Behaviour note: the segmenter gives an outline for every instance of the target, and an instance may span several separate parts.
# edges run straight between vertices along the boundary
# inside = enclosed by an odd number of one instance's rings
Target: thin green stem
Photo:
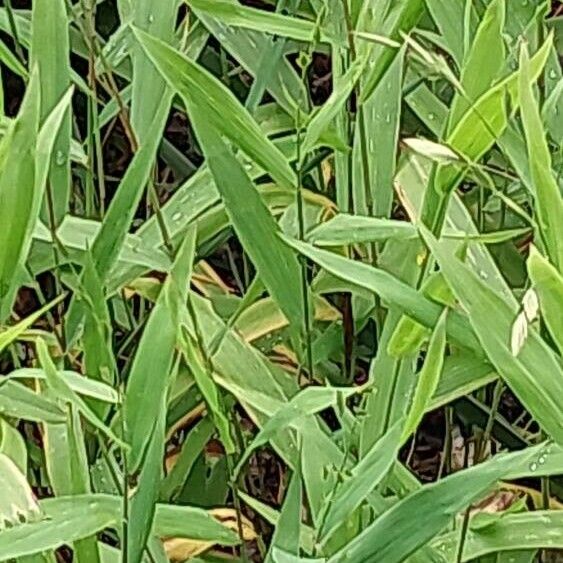
[[[305,258],[300,258],[301,272],[301,287],[303,299],[303,305],[304,329],[306,341],[306,357],[308,374],[310,379],[313,380],[313,370],[314,366],[312,348],[312,329],[311,324],[309,294],[307,274],[307,264]],[[298,226],[298,236],[299,240],[304,240],[305,233],[304,200],[302,190],[302,179],[301,144],[301,114],[299,106],[296,111],[296,122],[297,168],[296,172],[297,182],[296,191]]]
[[[464,514],[460,534],[460,539],[458,544],[455,562],[458,563],[462,563],[463,557],[463,551],[466,539],[468,529],[469,525],[471,507],[469,505],[464,512]]]
[[[504,383],[499,379],[496,383],[494,388],[492,401],[486,425],[483,433],[479,440],[475,443],[475,456],[474,463],[477,464],[482,461],[486,452],[486,448],[491,436],[494,423],[504,388]],[[468,506],[465,511],[462,524],[456,558],[456,563],[462,563],[463,551],[466,539],[469,523],[471,506]]]
[[[53,256],[55,267],[55,273],[54,277],[57,295],[63,292],[60,277],[60,268],[61,264],[59,252],[59,243],[56,226],[52,188],[50,181],[47,181],[46,190],[46,198],[48,217],[50,236],[51,234]],[[60,325],[60,332],[58,340],[62,346],[63,353],[66,352],[65,316],[64,313],[64,304],[62,303],[57,306]]]
[[[126,447],[121,447],[121,454],[123,467],[122,482],[122,536],[121,563],[128,563],[128,538],[129,516],[129,485],[128,480],[129,476],[128,455]],[[122,441],[126,443],[127,434],[126,411],[124,394],[119,386],[118,391],[120,395],[121,403],[121,425]]]
[[[155,212],[156,219],[161,235],[163,243],[169,255],[173,255],[174,251],[170,235],[163,216],[155,186],[153,181],[149,178],[149,198],[152,206]]]
[[[14,47],[18,58],[25,67],[27,64],[24,53],[19,40],[19,36],[15,20],[13,8],[12,4],[12,0],[6,0],[6,10],[8,18],[8,23],[10,28],[10,32],[14,40]]]

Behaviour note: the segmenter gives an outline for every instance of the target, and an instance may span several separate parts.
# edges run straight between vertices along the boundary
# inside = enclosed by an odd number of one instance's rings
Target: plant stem
[[[309,379],[313,380],[313,369],[314,367],[312,349],[312,331],[310,313],[309,290],[307,276],[307,264],[305,259],[301,256],[300,260],[301,270],[301,286],[303,301],[303,311],[306,354],[307,368]],[[298,236],[299,240],[304,240],[305,230],[304,207],[304,200],[302,190],[301,133],[301,112],[299,107],[297,107],[296,114],[296,128],[297,134],[296,138],[297,158],[297,168],[296,172],[297,182],[296,191],[298,226]],[[304,69],[303,75],[306,73]]]
[[[504,383],[499,378],[495,385],[492,402],[487,421],[483,434],[475,445],[475,455],[474,464],[480,463],[484,457],[486,446],[490,439],[494,422],[498,409],[504,388]],[[463,552],[470,518],[470,513],[471,505],[465,509],[456,558],[456,563],[462,563]]]
[[[469,505],[465,510],[460,534],[460,538],[457,550],[455,562],[457,563],[461,563],[463,559],[463,551],[466,539],[469,524],[470,516],[470,511],[471,507]]]
[[[14,47],[18,58],[24,67],[28,64],[27,63],[22,49],[20,44],[18,31],[14,16],[12,4],[12,0],[6,0],[6,9],[10,31],[14,40]]]

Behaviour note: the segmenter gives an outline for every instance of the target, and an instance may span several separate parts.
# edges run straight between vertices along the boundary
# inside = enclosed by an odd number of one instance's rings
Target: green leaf
[[[64,299],[64,295],[61,295],[34,313],[25,318],[15,325],[8,328],[0,333],[0,353],[8,346],[17,340],[40,318],[47,312]]]
[[[131,122],[136,139],[140,146],[152,142],[151,131],[154,116],[164,111],[168,112],[170,105],[170,95],[165,81],[156,68],[152,65],[150,57],[139,45],[134,45],[131,50],[132,64],[131,99]],[[175,30],[178,7],[178,3],[174,1],[168,1],[157,7],[152,0],[124,0],[121,4],[130,4],[127,9],[121,5],[122,19],[125,23],[133,22],[135,26],[156,37],[163,42],[170,44],[175,42]],[[158,140],[162,139],[159,130]]]
[[[376,29],[368,30],[376,33],[381,30],[392,40],[399,40],[402,35],[407,35],[417,24],[425,9],[425,2],[421,0],[401,0],[393,3],[385,2],[386,6],[381,6],[382,12],[378,14],[379,24]],[[386,46],[380,46],[372,57],[370,69],[365,78],[362,87],[360,103],[364,103],[369,99],[396,57],[400,56],[395,48],[390,48]],[[370,4],[364,4],[369,8]]]
[[[520,70],[509,75],[493,87],[488,89],[465,113],[451,130],[446,139],[446,144],[458,153],[462,155],[470,162],[477,162],[502,134],[506,129],[509,117],[519,106],[519,84]],[[540,75],[549,54],[553,38],[549,36],[542,46],[530,61],[529,80],[536,80]],[[447,168],[440,168],[436,175],[436,189],[440,192],[448,192],[455,187],[461,178],[460,172]],[[508,108],[507,98],[510,104]]]
[[[40,506],[46,518],[33,522],[20,524],[0,532],[0,559],[10,559],[54,549],[92,535],[109,527],[120,529],[122,518],[122,497],[99,494],[88,494],[42,500]],[[202,509],[186,506],[157,505],[153,532],[159,537],[181,537],[235,546],[238,542],[237,535],[224,526]]]
[[[0,483],[3,493],[0,499],[0,545],[3,536],[10,527],[20,525],[21,521],[27,522],[35,520],[41,515],[41,511],[34,496],[30,486],[25,477],[14,461],[3,452],[0,451]],[[1,550],[0,551],[0,555],[4,560]]]
[[[203,12],[218,19],[224,24],[234,27],[242,27],[304,42],[318,41],[331,43],[340,41],[323,30],[318,31],[315,23],[302,19],[269,12],[264,10],[247,7],[231,0],[216,0],[212,3],[202,0],[187,0],[189,4],[197,15]]]
[[[191,119],[205,117],[207,127],[211,125],[265,170],[281,187],[294,188],[296,184],[294,172],[283,155],[262,132],[257,124],[236,99],[233,94],[206,70],[164,43],[135,28],[136,36],[141,45],[160,72],[171,86],[183,99]],[[225,119],[226,114],[229,118]]]
[[[365,563],[373,561],[384,561],[388,563],[400,563],[449,524],[456,515],[473,501],[486,493],[496,482],[508,473],[511,455],[499,456],[488,462],[456,473],[435,483],[420,488],[399,501],[367,527],[347,545],[329,559],[329,563],[339,563],[351,560],[358,563]]]
[[[563,441],[563,428],[559,414],[563,406],[563,370],[551,350],[532,327],[529,331],[528,337],[519,354],[515,358],[510,349],[510,338],[513,322],[518,312],[514,302],[509,302],[495,292],[449,250],[444,242],[439,242],[422,227],[421,232],[427,244],[440,266],[441,270],[458,300],[467,312],[469,319],[482,346],[492,364],[540,425],[557,441]]]
[[[109,403],[115,404],[119,402],[119,395],[113,388],[106,384],[92,379],[73,371],[63,370],[61,373],[71,389],[77,393],[86,397]],[[32,368],[22,368],[13,372],[6,376],[12,379],[27,379],[46,380],[47,377],[44,370]]]
[[[2,418],[0,420],[0,452],[8,457],[14,462],[21,473],[25,475],[27,471],[27,448],[26,443],[19,431]]]
[[[233,394],[250,416],[261,427],[299,391],[294,378],[288,378],[284,372],[270,362],[253,347],[248,344],[234,331],[229,330],[213,358],[215,381],[229,392]],[[304,467],[302,473],[312,514],[316,517],[324,505],[326,496],[332,488],[332,480],[325,480],[319,467],[342,463],[343,453],[328,435],[318,420],[310,415],[301,422],[300,431],[303,440],[308,439],[315,446],[314,461],[316,470],[308,472]],[[208,348],[218,332],[224,330],[224,324],[211,307],[210,302],[192,293],[191,297],[205,347]],[[273,446],[293,470],[298,462],[299,449],[293,432],[283,429],[272,441]],[[313,450],[306,450],[309,454]]]
[[[464,41],[465,37],[464,14],[464,7],[467,0],[427,0],[426,4],[429,12],[434,20],[450,53],[453,57],[459,67],[461,67],[464,59]]]
[[[6,416],[37,422],[45,422],[60,423],[65,421],[65,412],[57,405],[39,395],[23,385],[5,378],[0,385],[0,413]]]
[[[329,127],[333,122],[336,116],[342,109],[348,100],[365,69],[368,59],[367,54],[353,63],[345,74],[341,78],[327,101],[312,117],[309,122],[304,136],[302,141],[301,152],[301,157],[303,161],[309,152],[315,145],[321,136]]]
[[[182,445],[179,455],[173,467],[163,480],[161,484],[160,493],[160,498],[169,501],[174,500],[183,490],[189,477],[193,467],[205,446],[211,439],[215,431],[215,427],[210,417],[205,417],[193,428],[191,429]]]
[[[67,419],[65,424],[44,424],[44,441],[45,465],[52,490],[57,496],[76,495],[90,493],[90,474],[84,435],[78,409],[73,404],[67,407]],[[74,547],[75,556],[77,560],[97,562],[99,558],[96,537],[91,536],[75,542]]]
[[[402,93],[405,68],[405,56],[406,48],[403,48],[393,60],[389,68],[375,89],[373,94],[363,105],[363,112],[366,124],[367,136],[367,151],[372,168],[371,173],[372,183],[370,187],[373,204],[372,214],[378,217],[389,217],[391,213],[394,195],[394,184],[399,146],[399,137],[402,112]]]
[[[292,475],[280,514],[276,524],[275,530],[270,543],[271,547],[265,559],[267,563],[277,560],[275,556],[275,550],[280,549],[286,552],[294,555],[298,555],[300,551],[302,492],[301,476],[299,468]]]
[[[4,42],[5,41],[0,40],[0,60],[13,72],[18,75],[25,80],[28,78],[28,73],[26,68],[22,64],[18,58],[13,54]],[[4,114],[4,111],[1,112]]]
[[[473,354],[463,352],[449,356],[445,359],[443,371],[436,390],[427,407],[427,410],[433,410],[475,390],[497,379],[497,375],[492,366],[482,358],[474,356]]]
[[[136,153],[123,178],[111,202],[103,221],[92,242],[92,248],[91,252],[96,274],[102,287],[106,284],[110,274],[124,248],[129,229],[151,173],[158,147],[161,141],[161,135],[168,112],[168,105],[171,97],[169,93],[164,102],[160,104],[149,125],[147,133],[147,139]],[[68,319],[66,325],[67,337],[71,342],[76,335],[77,330],[85,312],[85,306],[73,299],[67,315]],[[132,250],[135,251],[141,245],[138,240]],[[96,283],[95,279],[89,283]],[[83,284],[88,285],[84,279]],[[90,276],[95,274],[91,271]]]
[[[71,84],[71,73],[69,57],[69,30],[70,24],[67,14],[64,0],[39,0],[33,3],[31,37],[31,66],[38,69],[40,77],[40,116],[41,122],[51,113]],[[70,168],[71,120],[70,108],[66,107],[58,130],[52,130],[48,133],[53,136],[53,146],[50,157],[48,182],[50,182],[53,198],[53,218],[57,226],[68,210],[71,185]],[[46,203],[41,217],[46,220],[49,216]]]
[[[444,363],[444,356],[446,345],[446,321],[447,309],[442,314],[432,334],[422,369],[421,369],[415,391],[407,418],[403,427],[403,433],[401,437],[401,442],[404,442],[416,429],[421,421],[429,403],[435,392],[438,386]]]
[[[57,369],[50,356],[46,345],[42,338],[36,340],[36,347],[40,364],[44,370],[46,377],[47,386],[52,392],[51,396],[56,398],[58,401],[77,408],[84,418],[95,428],[111,440],[123,446],[123,442],[116,436],[110,428],[106,426],[84,401],[84,400],[75,393]]]
[[[213,379],[210,361],[207,357],[203,357],[206,351],[199,349],[197,336],[191,337],[186,327],[181,332],[180,345],[188,365],[198,387],[209,409],[227,455],[232,455],[237,450],[231,434],[229,418],[223,403],[223,399],[218,388]],[[199,333],[199,329],[196,318],[191,318],[194,325],[194,332]]]
[[[166,396],[161,394],[159,407],[156,416],[156,420],[152,427],[139,471],[137,482],[137,487],[129,503],[127,534],[127,548],[126,559],[132,563],[140,563],[143,558],[143,554],[147,545],[153,524],[160,485],[163,475],[163,461],[165,446]]]
[[[89,377],[99,381],[104,381],[109,384],[113,384],[117,370],[112,348],[112,328],[109,311],[105,298],[103,284],[97,272],[90,252],[86,250],[81,286],[76,293],[80,295],[86,311],[82,341],[84,352],[84,367]]]
[[[525,46],[520,52],[520,62],[521,70],[519,80],[519,91],[522,121],[526,138],[532,181],[535,192],[534,199],[537,218],[541,238],[545,245],[548,256],[559,272],[563,274],[563,238],[561,234],[561,226],[563,222],[563,201],[558,184],[551,168],[552,164],[549,149],[538,108],[533,93],[534,71]]]
[[[357,243],[376,242],[384,242],[390,239],[397,240],[419,238],[415,227],[409,222],[357,215],[350,215],[341,213],[328,221],[311,230],[307,235],[307,241],[319,246],[338,246]]]
[[[500,513],[494,523],[481,530],[473,530],[470,523],[463,550],[463,562],[470,561],[488,554],[493,553],[512,555],[514,550],[547,548],[546,549],[561,549],[563,545],[563,538],[560,532],[563,521],[563,515],[559,510],[543,511],[527,512],[519,514],[506,514]],[[455,557],[459,541],[459,532],[450,532],[434,541],[432,545],[450,561]]]
[[[208,30],[220,41],[222,48],[232,56],[256,81],[260,81],[264,76],[261,72],[262,61],[267,54],[268,48],[272,43],[272,38],[262,33],[248,29],[225,26],[220,20],[200,11],[199,18]],[[284,112],[293,116],[298,105],[305,115],[307,111],[307,99],[306,92],[298,73],[282,53],[278,65],[269,69],[272,73],[271,79],[266,86],[268,92]],[[269,65],[273,65],[276,61],[271,58],[266,59]],[[251,107],[247,106],[251,114],[254,114]],[[283,38],[278,42],[278,45],[283,43]],[[257,57],[258,52],[261,56]]]
[[[369,449],[358,463],[351,469],[350,474],[336,490],[328,506],[324,522],[321,531],[321,537],[324,541],[340,526],[347,521],[349,517],[378,485],[388,472],[395,460],[401,443],[401,435],[404,418],[396,423]]]
[[[527,263],[529,275],[539,299],[542,317],[549,331],[561,354],[563,354],[563,277],[552,264],[538,252],[539,251],[532,245]]]
[[[193,125],[214,178],[223,199],[225,207],[241,243],[255,266],[264,284],[297,333],[301,330],[304,307],[304,299],[301,286],[301,270],[295,254],[278,239],[280,229],[244,169],[230,149],[208,123],[203,120],[200,113],[194,114]]]
[[[350,283],[367,289],[372,292],[379,295],[384,302],[391,304],[423,325],[429,327],[435,327],[442,312],[443,307],[427,299],[419,292],[382,269],[374,268],[366,264],[351,260],[287,237],[282,237],[289,245],[321,266],[329,272]],[[448,318],[447,328],[449,337],[465,348],[471,349],[479,353],[480,347],[470,329],[462,317],[453,312]]]
[[[174,266],[167,279],[141,336],[128,379],[124,403],[127,434],[131,449],[129,468],[132,473],[141,466],[145,451],[150,441],[155,423],[158,418],[169,383],[173,360],[179,332],[179,314],[186,302],[195,244],[195,230],[191,228],[178,252]]]
[[[280,432],[289,428],[300,428],[303,419],[344,401],[347,397],[360,391],[359,388],[308,387],[293,396],[289,402],[278,409],[265,423],[246,449],[237,466],[236,473],[249,458],[254,450],[268,443]]]
[[[462,68],[460,82],[464,93],[457,92],[451,105],[448,124],[448,131],[452,131],[459,122],[462,117],[470,108],[490,87],[497,79],[505,64],[505,52],[503,32],[505,21],[505,0],[493,0],[487,7],[473,40],[471,49],[467,55]]]
[[[89,470],[84,441],[84,437],[78,412],[76,408],[72,407],[67,409],[67,416],[65,424],[44,424],[44,431],[46,467],[52,489],[57,496],[90,493]]]
[[[8,313],[20,280],[20,274],[29,251],[36,219],[39,213],[49,169],[49,165],[56,137],[55,133],[58,131],[72,98],[73,90],[69,89],[45,120],[37,136],[35,147],[23,148],[16,139],[30,133],[35,139],[37,133],[23,129],[22,114],[13,126],[14,137],[10,142],[10,150],[19,148],[24,151],[28,151],[28,156],[23,158],[18,153],[18,166],[9,166],[8,181],[21,181],[25,185],[29,185],[29,189],[13,194],[5,193],[8,203],[5,211],[11,210],[20,214],[17,218],[11,218],[15,222],[8,236],[9,244],[12,244],[11,253],[3,256],[0,247],[0,321],[2,317],[2,287],[7,288],[5,308]],[[14,267],[9,282],[2,283],[2,267]],[[32,77],[29,89],[36,88],[34,81],[39,79]],[[30,105],[26,112],[31,111],[36,112],[37,107]],[[10,187],[2,188],[0,184],[0,202],[2,198],[2,190]],[[23,175],[12,179],[11,174]],[[39,96],[30,92],[26,97],[31,96]],[[25,102],[20,115],[27,106]],[[18,171],[20,166],[28,169]],[[9,223],[3,223],[8,227]]]
[[[35,149],[39,120],[40,80],[36,69],[32,74],[18,117],[2,140],[0,146],[0,223],[3,227],[0,233],[0,322],[4,321],[10,313],[14,296],[19,280],[20,269],[27,251],[27,236],[35,217],[32,217],[33,209],[38,207],[36,199],[41,196],[35,193]],[[27,189],[20,189],[23,185]]]

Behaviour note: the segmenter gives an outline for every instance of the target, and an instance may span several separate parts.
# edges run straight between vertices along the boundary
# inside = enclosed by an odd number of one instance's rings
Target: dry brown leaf
[[[163,540],[163,544],[167,557],[172,561],[183,561],[195,557],[213,547],[213,543],[182,538],[167,538]],[[239,529],[237,515],[235,510],[231,508],[219,508],[210,510],[209,513],[225,526],[239,533]],[[258,537],[250,520],[243,515],[241,519],[241,523],[242,533],[244,541],[251,541]]]
[[[541,491],[520,485],[508,483],[502,483],[502,489],[512,491],[517,493],[521,493],[521,496],[527,495],[531,500],[535,509],[543,509],[543,500]],[[563,503],[554,497],[550,497],[550,509],[555,510],[563,510]]]
[[[218,508],[209,510],[209,513],[213,516],[220,522],[227,527],[238,533],[239,531],[237,514],[235,510],[231,508]],[[257,536],[251,521],[243,515],[241,515],[241,524],[243,537],[244,541],[253,541]]]
[[[485,513],[492,514],[506,511],[523,496],[521,493],[508,490],[497,490],[489,495],[482,501],[479,504],[475,505],[471,511],[472,514],[481,513]]]
[[[163,546],[167,556],[170,561],[184,561],[197,556],[213,546],[211,543],[191,540],[183,538],[169,538],[163,541]]]

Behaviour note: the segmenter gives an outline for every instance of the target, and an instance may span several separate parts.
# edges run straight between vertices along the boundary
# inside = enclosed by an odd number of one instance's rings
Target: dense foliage
[[[0,196],[0,560],[35,562],[298,561],[527,563],[554,558],[563,545],[563,280],[563,3],[547,0],[234,0],[6,0],[0,11],[1,105]]]

